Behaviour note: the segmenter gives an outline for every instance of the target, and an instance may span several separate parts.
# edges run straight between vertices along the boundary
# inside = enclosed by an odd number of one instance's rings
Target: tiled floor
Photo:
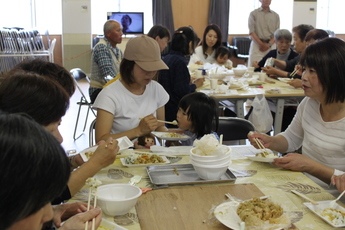
[[[95,118],[91,111],[90,111],[86,128],[84,133],[81,137],[74,141],[73,136],[74,129],[76,121],[79,105],[76,104],[80,100],[81,94],[77,88],[74,94],[70,100],[70,106],[66,114],[62,119],[61,125],[60,125],[59,129],[64,140],[63,141],[62,145],[66,151],[75,149],[78,152],[88,147],[89,147],[89,137],[88,133],[90,124]],[[77,132],[77,137],[82,131],[86,115],[87,106],[82,106]],[[88,96],[88,88],[89,86],[86,80],[79,83],[84,93],[84,94]]]

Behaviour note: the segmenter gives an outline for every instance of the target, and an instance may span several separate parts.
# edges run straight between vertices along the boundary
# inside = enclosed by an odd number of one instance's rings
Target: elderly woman
[[[264,67],[266,60],[271,57],[283,61],[290,60],[298,56],[299,54],[292,50],[291,47],[292,35],[290,31],[285,29],[279,29],[275,31],[274,36],[276,44],[277,49],[272,50],[268,53],[258,62],[254,61],[253,66],[255,67],[255,71],[261,71],[261,67]]]
[[[301,56],[300,63],[303,68],[302,80],[305,97],[299,106],[296,114],[291,124],[286,131],[275,136],[270,136],[258,133],[250,133],[248,137],[252,145],[257,146],[253,138],[257,138],[262,142],[265,147],[282,153],[294,151],[302,146],[302,154],[294,153],[290,153],[282,158],[276,158],[273,163],[276,166],[291,170],[304,172],[317,183],[327,189],[333,175],[339,175],[345,172],[345,165],[343,160],[345,156],[345,143],[344,139],[345,125],[345,94],[343,93],[345,89],[345,41],[335,38],[327,38],[309,45]],[[330,193],[338,193],[334,188]]]
[[[206,27],[204,31],[203,36],[201,43],[201,45],[196,48],[195,47],[195,52],[191,57],[189,62],[189,66],[191,64],[199,64],[201,65],[207,62],[207,63],[211,63],[215,62],[215,53],[218,47],[222,44],[221,39],[222,35],[219,26],[215,25],[216,24],[211,24]]]

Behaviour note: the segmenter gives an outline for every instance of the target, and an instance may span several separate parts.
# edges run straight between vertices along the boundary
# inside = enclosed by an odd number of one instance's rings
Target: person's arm
[[[275,151],[281,152],[283,153],[287,151],[288,147],[288,143],[285,137],[280,135],[274,136],[268,136],[268,135],[256,132],[251,132],[247,135],[250,142],[254,147],[259,148],[259,147],[254,139],[255,138],[256,138],[263,144],[265,148],[268,148]]]
[[[274,75],[276,76],[289,77],[289,73],[283,70],[275,68],[276,67],[265,66],[267,67],[262,67],[262,70],[269,76]]]
[[[84,230],[85,228],[85,223],[88,222],[89,229],[91,229],[92,225],[92,219],[95,218],[95,225],[96,229],[100,226],[102,219],[102,212],[100,208],[96,207],[96,208],[90,210],[73,216],[67,220],[66,221],[59,229],[60,230]]]
[[[333,175],[331,179],[332,184],[336,186],[339,192],[343,192],[345,189],[345,172],[344,174],[337,176],[338,175]]]
[[[286,61],[276,59],[272,59],[274,60],[274,65],[279,68],[283,70],[286,68]]]
[[[108,138],[111,137],[114,139],[120,138],[121,137],[126,136],[131,140],[132,140],[148,133],[157,129],[159,125],[159,122],[158,122],[156,117],[151,114],[141,119],[139,125],[136,127],[132,129],[128,130],[124,132],[114,134],[110,134],[114,118],[115,119],[116,119],[113,114],[107,111],[101,109],[97,109],[97,114],[95,130],[96,136],[96,140],[97,142]]]
[[[329,184],[334,173],[334,169],[324,165],[309,158],[301,154],[297,153],[290,153],[288,154],[282,158],[276,158],[273,163],[275,165],[282,168],[291,170],[296,171],[304,172],[308,173],[313,176],[318,178],[324,182],[328,184]]]
[[[117,73],[115,73],[115,71],[113,68],[113,64],[114,60],[112,58],[111,54],[105,45],[101,44],[99,45],[97,45],[93,52],[94,52],[93,55],[94,60],[97,64],[101,72],[102,77],[105,78],[108,76],[115,77]]]
[[[107,141],[102,141],[94,153],[92,157],[78,168],[72,172],[70,178],[68,182],[68,187],[72,196],[76,194],[85,184],[85,181],[90,177],[92,177],[99,171],[103,168],[113,163],[119,150],[118,143],[117,141],[109,137]]]

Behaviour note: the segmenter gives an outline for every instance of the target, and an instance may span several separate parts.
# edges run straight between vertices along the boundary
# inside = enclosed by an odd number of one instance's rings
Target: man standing
[[[274,35],[273,37],[275,31],[280,28],[280,19],[277,13],[270,9],[271,0],[259,0],[261,3],[261,7],[251,12],[249,18],[248,22],[249,30],[249,34],[252,40],[250,47],[249,54],[248,66],[252,66],[254,61],[259,61],[271,50],[271,46],[273,49],[275,45]]]
[[[114,78],[118,73],[120,64],[123,58],[123,52],[116,46],[122,42],[122,34],[123,36],[122,28],[120,23],[114,20],[108,20],[104,25],[103,29],[104,33],[104,39],[102,39],[97,43],[93,49],[91,64],[91,69],[90,84],[89,93],[92,104],[94,102],[97,96],[103,87],[110,78]]]

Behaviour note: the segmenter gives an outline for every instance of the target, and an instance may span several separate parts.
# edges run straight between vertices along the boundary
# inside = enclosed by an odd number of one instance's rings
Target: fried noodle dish
[[[261,226],[267,223],[270,224],[281,224],[281,218],[283,214],[283,208],[269,200],[261,200],[260,198],[254,197],[252,200],[246,201],[242,203],[238,206],[237,213],[241,220],[244,221],[246,226]]]

